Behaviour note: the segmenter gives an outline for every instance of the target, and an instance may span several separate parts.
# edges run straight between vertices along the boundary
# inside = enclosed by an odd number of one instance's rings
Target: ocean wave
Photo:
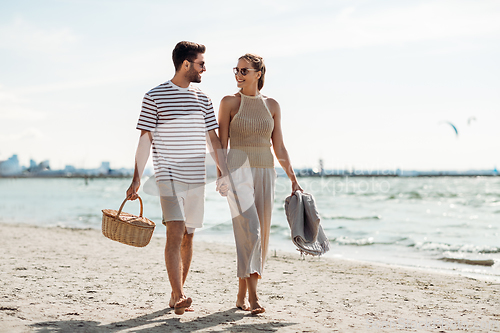
[[[232,223],[231,223],[223,222],[225,223],[221,223],[213,225],[206,225],[198,232],[207,231],[229,231],[233,229]]]
[[[388,197],[387,196],[387,200],[400,199],[423,199],[422,195],[419,192],[415,191],[412,191],[408,192],[402,192],[397,194],[393,194]]]
[[[403,237],[389,241],[375,241],[374,237],[351,238],[346,236],[341,236],[330,240],[334,243],[336,243],[339,245],[353,245],[357,246],[380,245],[393,245],[398,244],[400,245],[406,241],[412,241],[405,237]]]
[[[456,198],[461,196],[461,194],[459,193],[450,193],[436,192],[432,192],[427,194],[428,197],[437,198]]]
[[[414,191],[405,192],[395,193],[386,198],[388,200],[401,199],[414,199],[418,200],[427,199],[434,199],[459,198],[463,196],[461,193],[445,192],[424,192]]]
[[[446,257],[445,257],[437,259],[439,260],[447,262],[452,262],[470,265],[491,266],[495,265],[495,260],[491,259],[472,259],[460,258]]]
[[[470,223],[462,223],[460,224],[455,224],[443,225],[442,228],[453,229],[462,229],[467,228],[471,229],[474,228],[474,225]]]
[[[407,247],[411,247],[415,245],[414,240],[409,237],[400,237],[392,242],[380,243],[381,244],[391,245],[394,244],[402,245]]]
[[[287,224],[286,226],[275,224],[271,224],[271,231],[275,232],[278,231],[286,230],[290,230],[289,226]]]
[[[328,220],[380,220],[382,219],[382,215],[370,216],[359,217],[347,216],[340,215],[334,216],[330,216],[324,215],[326,216],[321,216],[323,219]]]
[[[495,253],[500,253],[500,248],[498,247],[485,245],[463,244],[457,244],[453,245],[444,243],[430,242],[417,242],[414,246],[417,250],[428,251],[443,251],[469,253],[478,253],[482,254]]]
[[[341,245],[349,245],[362,246],[373,245],[374,243],[374,238],[372,237],[356,239],[353,239],[348,237],[342,236],[343,237],[338,237],[333,239],[333,242],[338,244]]]

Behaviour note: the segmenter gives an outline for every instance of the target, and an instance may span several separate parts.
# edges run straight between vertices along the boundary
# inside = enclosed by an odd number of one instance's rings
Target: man
[[[166,227],[165,263],[172,290],[169,306],[174,308],[176,314],[180,315],[191,310],[192,299],[185,296],[183,288],[190,266],[192,255],[192,242],[195,228],[201,228],[204,208],[205,160],[206,145],[208,136],[217,166],[224,171],[223,176],[227,176],[227,169],[219,138],[214,130],[218,128],[211,100],[199,88],[191,86],[191,82],[201,82],[201,75],[206,70],[204,58],[205,46],[195,43],[183,41],[178,43],[173,51],[172,56],[176,72],[172,79],[154,88],[145,94],[137,127],[141,132],[136,157],[136,162],[133,180],[127,192],[127,197],[131,200],[137,199],[140,180],[150,153],[151,143],[153,147],[153,159],[156,179],[159,190],[163,215],[163,223]]]

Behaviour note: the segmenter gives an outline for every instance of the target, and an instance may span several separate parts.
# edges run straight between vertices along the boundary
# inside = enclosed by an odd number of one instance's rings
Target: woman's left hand
[[[292,195],[296,192],[294,191],[299,191],[303,192],[303,190],[300,186],[297,181],[293,182],[292,183]]]
[[[227,176],[225,177],[218,177],[216,181],[216,191],[218,191],[219,192],[221,196],[225,197],[228,193]]]

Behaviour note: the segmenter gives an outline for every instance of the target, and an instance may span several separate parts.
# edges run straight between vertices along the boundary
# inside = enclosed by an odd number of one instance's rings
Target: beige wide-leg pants
[[[228,194],[228,200],[231,212],[237,253],[237,276],[241,278],[245,278],[250,276],[250,274],[257,273],[261,278],[268,249],[272,212],[274,200],[274,192],[276,177],[276,173],[274,168],[253,168],[243,167],[231,171],[230,184],[231,189]]]

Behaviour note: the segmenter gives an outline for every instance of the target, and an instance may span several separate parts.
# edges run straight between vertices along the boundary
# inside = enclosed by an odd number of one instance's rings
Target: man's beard
[[[200,83],[201,81],[201,77],[197,71],[192,67],[191,67],[187,74],[187,78],[189,81],[190,82]]]

